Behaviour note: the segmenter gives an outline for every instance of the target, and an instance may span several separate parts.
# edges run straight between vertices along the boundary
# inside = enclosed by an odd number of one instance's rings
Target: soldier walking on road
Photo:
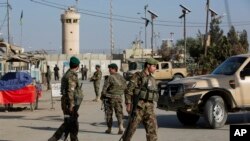
[[[125,91],[125,97],[126,109],[129,114],[130,112],[130,120],[127,127],[125,132],[122,137],[123,141],[130,141],[132,137],[136,130],[137,126],[141,123],[143,124],[146,131],[146,137],[147,141],[157,141],[157,127],[158,129],[156,117],[154,110],[154,101],[157,101],[159,96],[157,90],[156,82],[153,76],[152,75],[156,69],[156,64],[157,66],[158,61],[152,58],[147,58],[144,66],[144,70],[140,72],[137,72],[134,74],[129,82],[128,87]]]
[[[93,75],[90,79],[90,81],[93,81],[95,93],[96,94],[96,98],[92,101],[95,101],[96,102],[100,100],[99,92],[100,82],[102,77],[102,73],[100,69],[100,65],[96,65],[95,68],[96,70]]]
[[[113,117],[113,111],[114,109],[118,122],[119,129],[118,134],[123,134],[123,129],[124,131],[123,124],[123,113],[122,98],[124,95],[124,91],[126,88],[126,80],[121,75],[117,73],[118,67],[116,64],[113,63],[109,65],[108,66],[110,74],[105,80],[101,95],[101,100],[103,101],[105,109],[106,120],[108,128],[105,132],[109,134],[111,133],[112,126],[113,120],[112,115]]]
[[[51,83],[50,85],[51,77],[51,72],[50,67],[51,66],[47,65],[47,71],[45,75],[46,76],[47,86],[47,90],[50,90],[51,88]]]
[[[70,58],[70,68],[64,75],[61,80],[61,96],[62,94],[61,101],[61,107],[63,111],[64,117],[64,121],[63,123],[57,130],[54,134],[48,141],[56,141],[60,139],[66,140],[68,135],[69,133],[70,135],[70,140],[73,141],[78,141],[78,136],[77,138],[79,128],[78,117],[78,110],[82,100],[83,96],[82,89],[81,91],[81,86],[79,86],[77,71],[79,69],[79,65],[80,63],[79,59],[74,56]]]

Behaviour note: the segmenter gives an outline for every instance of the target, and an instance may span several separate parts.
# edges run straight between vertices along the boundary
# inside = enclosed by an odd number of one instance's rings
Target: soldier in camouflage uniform
[[[110,74],[105,80],[103,88],[101,94],[101,100],[103,101],[105,109],[106,120],[108,128],[105,132],[109,134],[111,133],[111,131],[113,120],[112,115],[113,117],[113,111],[114,109],[118,122],[119,129],[118,134],[123,134],[123,129],[124,131],[123,124],[123,111],[122,100],[122,96],[124,96],[124,91],[126,87],[126,81],[118,72],[117,74],[118,66],[115,64],[113,63],[108,66]]]
[[[96,65],[95,68],[96,70],[93,75],[90,79],[90,81],[93,81],[95,93],[96,94],[96,98],[92,101],[95,101],[96,102],[100,100],[99,92],[100,82],[102,77],[102,73],[100,69],[100,65]]]
[[[58,129],[54,134],[48,141],[56,141],[60,139],[66,140],[66,139],[69,133],[70,135],[70,140],[73,141],[78,141],[78,136],[77,138],[79,128],[78,117],[78,112],[77,112],[82,100],[83,96],[82,89],[81,91],[81,86],[79,85],[77,71],[79,67],[80,62],[79,59],[74,56],[70,58],[70,68],[64,75],[61,80],[61,96],[62,94],[61,101],[61,107],[63,111],[64,117],[64,122]]]
[[[156,141],[157,139],[157,127],[158,129],[156,117],[154,110],[154,101],[157,101],[159,96],[158,95],[156,83],[154,78],[152,75],[156,69],[156,64],[157,66],[158,61],[152,58],[148,58],[145,63],[144,70],[140,72],[137,72],[134,74],[129,82],[128,87],[125,91],[125,99],[126,109],[128,113],[134,112],[133,113],[134,117],[130,117],[130,120],[127,128],[122,138],[123,140],[124,141],[130,141],[132,137],[136,130],[137,126],[141,123],[143,124],[146,131],[146,137],[147,141]],[[137,101],[138,102],[133,102],[133,101]],[[133,105],[131,104],[136,104],[137,105]]]

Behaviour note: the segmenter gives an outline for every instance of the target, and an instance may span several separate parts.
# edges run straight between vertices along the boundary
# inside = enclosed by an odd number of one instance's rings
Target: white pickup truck
[[[152,75],[154,76],[156,80],[168,80],[179,79],[187,76],[187,69],[184,67],[179,67],[171,62],[159,62],[157,66],[157,68],[154,74]],[[140,60],[138,61],[129,62],[129,69],[128,71],[123,73],[125,79],[128,80],[129,80],[133,73],[138,72],[136,71],[141,71],[144,67],[145,60]]]

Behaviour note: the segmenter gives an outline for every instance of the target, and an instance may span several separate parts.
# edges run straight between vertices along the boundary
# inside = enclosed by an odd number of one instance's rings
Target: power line
[[[141,22],[141,19],[127,16],[117,15],[113,14],[113,21],[117,21],[130,23],[139,24],[145,24],[145,22]],[[96,11],[83,9],[79,9],[79,11],[78,12],[84,15],[101,18],[110,20],[109,13],[98,12]],[[50,7],[62,10],[64,10],[69,6],[53,2],[48,1],[46,0],[42,0],[43,2],[35,0],[31,0],[31,2]],[[175,21],[156,20],[155,23],[156,21],[155,25],[159,26],[174,27],[182,27],[181,22]],[[187,22],[187,23],[186,27],[195,28],[203,28],[207,26],[203,25],[206,23],[198,22]],[[250,26],[250,21],[239,21],[237,22],[233,22],[236,23],[232,25],[236,26]],[[224,27],[228,26],[228,23],[227,23],[219,25],[222,27]],[[122,18],[126,18],[127,19],[122,19]],[[97,15],[100,14],[102,15]],[[87,12],[84,12],[85,11]],[[175,23],[177,24],[174,24]]]

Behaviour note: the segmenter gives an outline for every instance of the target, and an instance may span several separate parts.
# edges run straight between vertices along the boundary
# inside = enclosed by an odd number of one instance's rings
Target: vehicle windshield
[[[246,57],[233,57],[229,58],[226,60],[213,71],[212,74],[219,74],[226,75],[230,75],[234,74],[243,63],[246,59]]]
[[[129,71],[136,70],[140,70],[144,68],[144,62],[130,62],[129,65]]]

